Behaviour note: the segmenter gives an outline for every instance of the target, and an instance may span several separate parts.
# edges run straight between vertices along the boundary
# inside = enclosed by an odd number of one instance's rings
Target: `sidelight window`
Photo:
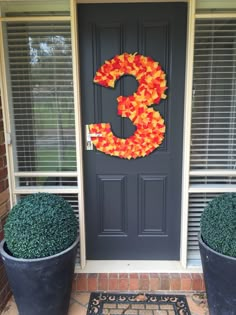
[[[188,241],[189,259],[199,258],[197,236],[199,232],[199,226],[201,213],[208,202],[214,197],[224,192],[236,191],[236,19],[198,19],[196,22],[194,56],[193,90],[192,111],[191,144],[190,167],[189,222]]]

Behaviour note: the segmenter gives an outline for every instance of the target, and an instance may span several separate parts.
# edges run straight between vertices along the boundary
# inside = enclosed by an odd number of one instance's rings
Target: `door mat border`
[[[118,304],[138,304],[161,305],[165,305],[165,304],[174,306],[174,310],[176,315],[191,315],[185,295],[161,294],[155,294],[137,293],[139,294],[123,293],[119,294],[115,293],[95,292],[91,292],[90,298],[87,311],[87,315],[103,315],[103,306],[105,303]],[[125,314],[125,309],[122,314],[126,315]]]

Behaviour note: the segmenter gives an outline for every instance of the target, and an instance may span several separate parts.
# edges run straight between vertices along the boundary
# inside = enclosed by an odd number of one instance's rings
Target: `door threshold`
[[[153,261],[139,260],[87,260],[85,268],[81,269],[78,265],[75,269],[75,273],[135,273],[187,273],[185,272],[197,273],[202,272],[201,266],[193,266],[184,268],[180,261],[157,261],[151,260]]]

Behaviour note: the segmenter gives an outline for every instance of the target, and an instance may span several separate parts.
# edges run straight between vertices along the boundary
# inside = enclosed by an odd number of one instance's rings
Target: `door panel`
[[[166,232],[166,216],[165,218],[166,210],[165,202],[166,198],[166,176],[161,176],[151,174],[153,175],[140,175],[139,178],[139,228],[139,236],[144,235],[142,236],[160,235],[164,235]],[[154,209],[153,204],[156,204]]]
[[[116,4],[78,5],[81,89],[83,125],[94,123],[110,122],[115,135],[122,138],[126,138],[133,134],[135,128],[130,120],[117,115],[117,99],[119,95],[127,96],[132,94],[136,91],[138,84],[133,76],[124,76],[117,81],[114,89],[105,88],[93,83],[93,79],[96,72],[105,61],[125,52],[132,53],[138,53],[150,57],[159,62],[167,75],[167,99],[161,101],[159,105],[153,105],[154,109],[160,112],[165,121],[166,127],[165,139],[159,148],[148,156],[131,160],[126,160],[110,156],[98,151],[84,151],[84,161],[85,195],[87,259],[158,259],[179,260],[180,242],[181,188],[183,123],[186,23],[186,3]]]
[[[100,229],[99,236],[108,235],[112,236],[117,235],[126,235],[127,233],[126,229],[127,223],[127,216],[126,218],[127,210],[125,200],[127,199],[126,184],[126,176],[116,175],[100,175],[97,179],[98,197],[99,207]],[[111,207],[113,211],[110,211]],[[113,201],[116,200],[116,203]]]

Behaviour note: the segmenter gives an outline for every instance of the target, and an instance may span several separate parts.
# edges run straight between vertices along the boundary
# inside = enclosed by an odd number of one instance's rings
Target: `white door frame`
[[[182,186],[181,224],[180,261],[145,261],[145,263],[142,261],[86,261],[86,255],[84,207],[83,172],[83,150],[81,134],[82,134],[81,113],[80,87],[79,66],[78,28],[79,23],[77,15],[77,4],[90,3],[126,3],[145,2],[145,0],[119,0],[113,1],[107,0],[70,0],[72,41],[73,66],[74,72],[74,98],[77,115],[77,122],[76,132],[79,133],[77,158],[78,164],[78,173],[80,192],[79,205],[80,203],[81,253],[81,268],[77,271],[84,272],[131,272],[153,272],[157,270],[160,272],[174,272],[187,271],[187,242],[188,220],[188,199],[189,177],[190,153],[191,110],[192,106],[192,87],[193,65],[194,39],[195,15],[195,0],[186,0],[188,7],[187,41],[186,48],[186,63],[185,86],[185,93],[183,137]],[[191,269],[191,272],[195,271],[198,272],[202,269],[197,267],[195,270]],[[181,2],[177,0],[168,0],[164,2]],[[163,0],[154,0],[148,2],[163,2]]]

